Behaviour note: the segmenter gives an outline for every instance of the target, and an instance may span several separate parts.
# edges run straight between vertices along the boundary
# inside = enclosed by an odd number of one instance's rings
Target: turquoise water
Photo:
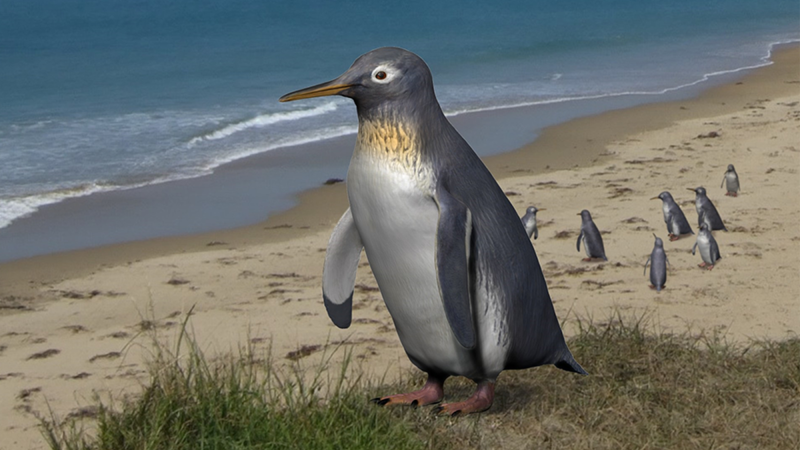
[[[50,203],[98,192],[124,189],[206,175],[222,164],[250,155],[355,132],[355,110],[347,99],[329,98],[284,104],[276,102],[283,93],[333,78],[345,70],[358,55],[384,45],[405,47],[424,57],[432,69],[440,102],[449,114],[530,104],[570,101],[632,93],[664,94],[700,83],[714,75],[764,64],[771,44],[800,39],[800,12],[796,0],[748,1],[587,1],[427,2],[226,1],[2,0],[0,10],[0,229]]]

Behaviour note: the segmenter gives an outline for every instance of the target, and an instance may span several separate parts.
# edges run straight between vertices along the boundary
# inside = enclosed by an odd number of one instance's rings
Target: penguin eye
[[[396,77],[400,75],[400,71],[395,68],[391,66],[386,64],[382,64],[373,70],[371,76],[373,81],[380,84],[386,84],[392,81]]]

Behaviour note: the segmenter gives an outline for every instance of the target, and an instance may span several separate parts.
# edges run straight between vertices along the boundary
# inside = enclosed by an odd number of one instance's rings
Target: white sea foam
[[[192,138],[189,142],[189,145],[193,145],[203,141],[219,140],[225,138],[242,131],[253,128],[259,128],[281,122],[298,120],[323,114],[335,111],[338,105],[334,102],[327,102],[313,108],[283,112],[259,115],[253,118],[243,121],[227,125],[222,128],[206,134]]]

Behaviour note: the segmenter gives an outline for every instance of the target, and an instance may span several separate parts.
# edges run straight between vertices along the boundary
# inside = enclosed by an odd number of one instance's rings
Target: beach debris
[[[32,394],[36,393],[41,392],[41,387],[35,387],[31,388],[23,389],[17,394],[17,399],[22,400],[27,400]]]
[[[364,284],[357,284],[356,286],[355,284],[355,289],[360,291],[361,292],[376,292],[380,290],[378,287],[366,285]]]
[[[80,325],[66,325],[68,326],[63,326],[62,329],[65,329],[70,331],[73,333],[87,332],[88,331],[84,326]]]
[[[554,238],[559,239],[564,239],[569,238],[575,235],[574,231],[568,230],[563,230],[556,233],[555,232]]]
[[[106,336],[117,339],[122,339],[127,338],[130,336],[128,332],[122,331],[117,331]]]
[[[344,182],[344,180],[340,178],[329,178],[322,184],[327,185],[333,185],[335,184]]]
[[[48,349],[43,351],[35,353],[29,356],[26,360],[30,360],[43,359],[51,357],[61,353],[61,351],[57,349]]]
[[[504,194],[508,197],[514,196],[518,196],[521,195],[517,192],[513,191],[505,191]]]
[[[648,223],[647,221],[642,218],[634,216],[627,219],[620,221],[623,223],[633,224],[634,223]]]
[[[116,351],[112,351],[104,354],[99,354],[94,356],[89,359],[89,362],[92,363],[97,360],[102,359],[116,359],[120,357],[121,357],[121,353]]]
[[[213,246],[228,245],[226,242],[220,241],[211,241],[207,243],[206,246]]]
[[[305,345],[301,346],[298,350],[288,352],[284,358],[294,361],[296,361],[305,357],[309,356],[314,353],[321,350],[323,346],[314,344],[316,345]]]
[[[173,275],[166,283],[173,286],[184,285],[190,283],[190,281]]]
[[[697,136],[698,139],[715,138],[721,137],[721,134],[716,131],[711,131],[707,133],[702,133]]]

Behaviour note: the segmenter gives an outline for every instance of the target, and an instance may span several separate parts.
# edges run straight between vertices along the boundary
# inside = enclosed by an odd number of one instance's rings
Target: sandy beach
[[[614,310],[631,315],[647,314],[656,327],[677,332],[718,333],[735,342],[796,337],[800,327],[800,204],[795,197],[800,190],[800,50],[795,46],[775,50],[772,65],[749,72],[733,83],[711,89],[694,99],[645,105],[582,118],[545,129],[536,141],[516,151],[484,159],[521,216],[530,204],[546,209],[539,214],[539,238],[533,241],[559,317],[570,335],[577,319],[607,320]],[[410,367],[364,256],[356,283],[352,327],[338,330],[327,317],[321,299],[322,261],[331,230],[348,204],[343,183],[303,192],[298,206],[254,226],[204,234],[149,240],[31,258],[0,264],[0,448],[28,449],[44,447],[33,411],[46,414],[48,406],[61,418],[81,413],[96,395],[135,393],[146,379],[146,364],[153,334],[171,343],[191,309],[189,326],[202,348],[211,354],[233,351],[248,344],[280,361],[314,364],[326,348],[349,347],[362,367],[376,377],[402,377]],[[649,200],[666,189],[672,193],[696,232],[697,220],[691,188],[704,185],[730,231],[714,233],[723,258],[712,272],[697,267],[701,257],[691,255],[694,235],[664,245],[671,264],[665,291],[652,291],[642,268],[653,247],[653,233],[667,241],[660,201]],[[609,262],[583,262],[575,247],[582,209],[589,209],[603,235]],[[735,164],[743,187],[738,198],[728,197],[720,186],[727,164]]]

